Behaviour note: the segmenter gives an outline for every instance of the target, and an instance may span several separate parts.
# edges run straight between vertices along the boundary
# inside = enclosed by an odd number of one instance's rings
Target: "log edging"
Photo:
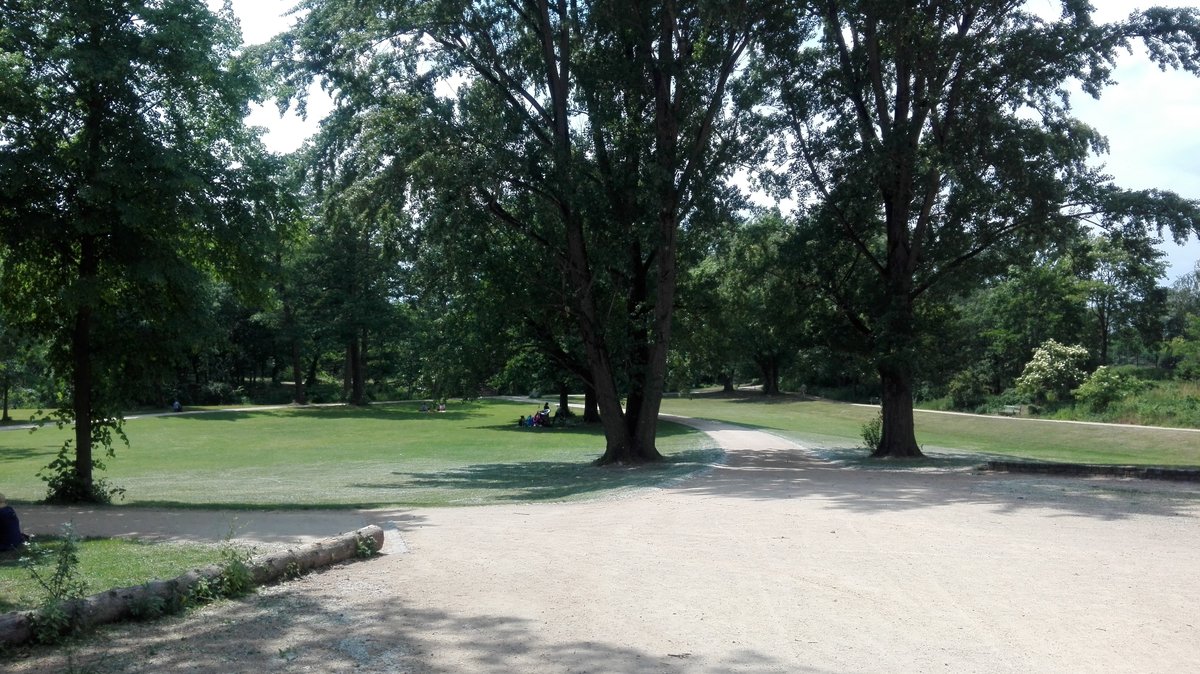
[[[145,617],[144,611],[150,606],[178,606],[185,602],[197,583],[217,580],[225,569],[220,565],[209,565],[183,573],[174,579],[152,581],[142,585],[108,590],[69,603],[65,609],[75,616],[76,628],[86,631],[100,625]],[[360,529],[296,548],[254,557],[247,564],[253,586],[258,586],[301,575],[309,571],[361,556],[368,548],[371,554],[378,553],[383,546],[384,532],[379,526],[371,525]],[[0,615],[0,648],[17,646],[34,639],[34,611],[17,611]]]

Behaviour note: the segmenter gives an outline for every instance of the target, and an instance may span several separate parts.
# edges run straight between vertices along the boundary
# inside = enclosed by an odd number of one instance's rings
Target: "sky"
[[[1200,77],[1184,73],[1160,71],[1140,50],[1120,58],[1115,74],[1117,84],[1105,90],[1098,101],[1080,92],[1072,98],[1076,116],[1109,137],[1110,153],[1098,159],[1119,186],[1132,189],[1166,189],[1191,199],[1200,199]],[[296,150],[315,129],[319,120],[332,106],[326,98],[316,92],[310,97],[308,120],[302,120],[293,113],[281,117],[273,104],[255,107],[247,121],[267,129],[264,140],[268,148],[279,153]],[[294,19],[285,15],[298,0],[232,0],[233,9],[241,21],[245,44],[258,44],[287,29]],[[1125,0],[1093,0],[1096,21],[1110,21],[1124,18],[1137,8],[1149,6],[1196,6],[1200,0],[1136,2]],[[1200,257],[1200,242],[1193,238],[1183,247],[1166,241],[1162,247],[1167,255],[1167,283],[1193,270]],[[1058,5],[1054,0],[1028,0],[1030,10],[1056,14]],[[219,6],[222,0],[209,0],[210,6]]]

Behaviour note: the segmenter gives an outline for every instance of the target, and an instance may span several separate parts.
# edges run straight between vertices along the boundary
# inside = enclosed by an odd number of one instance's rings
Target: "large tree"
[[[681,237],[728,196],[720,186],[748,139],[740,125],[734,83],[744,76],[744,60],[773,3],[756,1],[576,2],[565,0],[416,0],[354,3],[308,0],[302,24],[278,43],[285,49],[278,64],[291,72],[290,91],[302,91],[311,77],[322,76],[337,93],[343,109],[408,127],[408,157],[389,156],[380,166],[383,171],[406,170],[440,179],[426,190],[442,197],[422,214],[430,224],[463,208],[483,214],[529,241],[530,253],[552,261],[584,351],[608,443],[599,463],[637,463],[661,458],[654,444],[672,322]],[[459,230],[455,235],[474,238],[483,232]],[[406,122],[415,111],[425,124]],[[410,101],[423,93],[426,102],[413,106]]]
[[[1150,9],[1113,24],[1094,24],[1087,2],[1063,0],[1060,17],[1038,17],[1017,0],[914,1],[812,0],[791,41],[781,39],[772,46],[778,58],[763,69],[768,81],[781,82],[773,103],[788,140],[782,157],[815,220],[828,231],[824,269],[828,293],[860,335],[881,379],[884,430],[877,456],[920,456],[913,425],[913,363],[920,359],[921,307],[943,283],[971,284],[1020,255],[1073,231],[1081,217],[1110,228],[1167,227],[1176,238],[1200,229],[1198,204],[1162,192],[1127,193],[1116,188],[1087,162],[1093,152],[1104,150],[1104,138],[1070,116],[1068,92],[1076,82],[1095,96],[1108,84],[1116,55],[1140,39],[1158,64],[1196,71],[1199,29],[1196,9]]]
[[[1080,263],[1086,279],[1084,285],[1095,324],[1095,334],[1100,364],[1107,365],[1110,361],[1110,344],[1122,334],[1131,336],[1153,348],[1162,338],[1161,318],[1165,310],[1165,292],[1157,283],[1165,274],[1164,253],[1156,247],[1157,240],[1144,236],[1118,236],[1094,236],[1089,238]]]
[[[254,199],[270,171],[261,160],[260,147],[242,122],[255,81],[234,59],[241,37],[229,7],[215,14],[200,0],[65,0],[54,3],[8,0],[0,3],[0,78],[0,236],[7,249],[3,301],[16,308],[34,333],[51,342],[57,371],[67,379],[70,397],[61,402],[60,419],[75,424],[73,458],[67,444],[50,471],[51,498],[74,500],[106,499],[106,488],[93,479],[93,468],[102,465],[93,451],[94,442],[111,447],[112,432],[118,431],[125,386],[138,383],[161,346],[191,332],[190,320],[202,312],[198,291],[214,271],[226,270],[246,279],[256,267],[259,236]]]

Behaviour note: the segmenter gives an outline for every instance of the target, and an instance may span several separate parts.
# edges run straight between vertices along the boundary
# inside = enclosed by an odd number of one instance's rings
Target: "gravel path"
[[[696,421],[728,450],[727,462],[689,480],[609,501],[345,513],[238,514],[248,538],[276,545],[374,521],[390,525],[388,554],[263,590],[248,600],[220,604],[157,623],[115,627],[76,649],[75,662],[99,672],[728,672],[1200,672],[1200,490],[1196,485],[1112,479],[1070,479],[984,474],[953,470],[850,469],[821,462],[802,447],[766,433]],[[142,535],[219,536],[228,530],[221,513],[137,510],[116,518],[75,516],[82,533],[95,523]],[[19,673],[64,671],[66,655],[39,652],[4,664]],[[192,517],[204,531],[188,531]]]

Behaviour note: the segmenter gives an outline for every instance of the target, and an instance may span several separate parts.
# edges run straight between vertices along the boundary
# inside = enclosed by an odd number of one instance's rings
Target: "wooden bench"
[[[1000,411],[1000,414],[1006,416],[1019,416],[1021,413],[1021,405],[1004,405]]]

